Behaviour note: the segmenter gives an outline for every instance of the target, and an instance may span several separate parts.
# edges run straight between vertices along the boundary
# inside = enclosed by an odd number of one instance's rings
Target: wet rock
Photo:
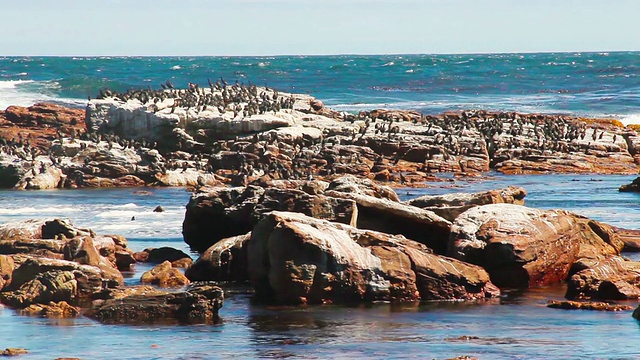
[[[51,302],[47,304],[32,304],[25,308],[20,311],[21,315],[37,316],[59,318],[70,318],[79,316],[80,312],[80,308],[71,305],[64,301],[60,301],[58,302]]]
[[[248,242],[248,273],[259,300],[286,304],[355,302],[385,300],[399,301],[469,299],[495,296],[499,291],[490,283],[488,274],[479,267],[431,254],[429,248],[400,236],[394,236],[372,231],[360,230],[347,225],[315,219],[301,214],[275,211],[269,214],[256,225]]]
[[[144,284],[152,284],[164,287],[180,287],[190,283],[189,279],[186,278],[178,268],[173,268],[170,261],[165,261],[150,270],[142,274],[141,281]]]
[[[583,258],[576,262],[572,267],[572,274],[567,281],[567,290],[565,297],[569,299],[587,299],[616,300],[635,299],[640,298],[640,262],[628,261],[619,256],[610,256],[606,258],[593,259]]]
[[[94,294],[99,292],[106,287],[112,287],[120,285],[124,282],[121,273],[119,276],[111,277],[112,273],[105,273],[98,267],[87,265],[83,265],[70,261],[21,255],[17,255],[13,257],[16,267],[12,274],[12,279],[9,288],[4,290],[18,290],[23,285],[35,279],[40,275],[50,271],[67,273],[68,272],[72,273],[74,278],[77,283],[77,296],[81,298],[86,297],[90,297]]]
[[[623,251],[628,252],[640,252],[640,230],[636,230],[626,229],[614,227],[613,229],[616,234],[623,243],[624,245]]]
[[[153,212],[163,212],[165,211],[163,207],[159,205],[155,208],[154,208]]]
[[[73,238],[76,236],[96,236],[90,229],[82,229],[74,226],[70,221],[61,219],[55,219],[50,221],[45,221],[41,229],[43,239],[55,239],[56,237],[63,236],[69,239]]]
[[[21,355],[28,354],[28,351],[26,349],[20,348],[7,348],[1,352],[0,351],[0,355],[5,356],[16,356]]]
[[[453,193],[433,196],[429,195],[422,196],[405,202],[410,205],[429,210],[444,218],[449,221],[454,221],[456,217],[465,211],[475,206],[500,203],[507,203],[519,205],[524,205],[524,198],[526,195],[526,189],[519,187],[511,186],[507,188],[476,193]]]
[[[176,321],[183,324],[215,323],[219,321],[218,311],[223,306],[223,291],[219,287],[203,283],[195,283],[184,291],[180,292],[157,295],[132,295],[117,299],[112,299],[94,303],[94,307],[86,315],[103,323],[119,323],[134,324]]]
[[[622,185],[619,189],[620,192],[640,192],[640,177],[639,177],[635,179],[629,184]]]
[[[177,267],[188,268],[193,262],[190,256],[182,251],[171,247],[161,247],[159,248],[148,248],[140,252],[134,253],[133,256],[137,262],[145,262],[157,264],[167,261],[171,262],[173,267]]]
[[[627,305],[612,304],[604,302],[561,301],[554,300],[550,300],[546,306],[550,308],[567,309],[595,310],[600,311],[617,311],[632,310],[633,308]]]
[[[192,281],[207,281],[211,280],[218,281],[236,281],[240,282],[248,280],[247,267],[248,269],[247,248],[247,242],[251,237],[251,233],[246,234],[220,240],[205,251],[196,261],[193,265],[186,270],[185,276]]]
[[[92,298],[94,300],[121,299],[126,297],[135,295],[140,296],[162,295],[167,293],[167,291],[161,290],[154,286],[146,285],[137,285],[135,286],[120,286],[113,288],[109,288],[105,289],[99,293],[95,294]]]
[[[0,293],[0,301],[12,307],[23,308],[35,303],[45,304],[50,302],[65,301],[69,302],[75,300],[78,293],[78,283],[73,272],[67,271],[52,270],[43,273],[37,274],[34,279],[22,284],[18,289],[13,291]]]

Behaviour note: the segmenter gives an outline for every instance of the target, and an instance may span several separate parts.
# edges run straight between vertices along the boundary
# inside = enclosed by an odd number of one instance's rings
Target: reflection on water
[[[220,313],[223,320],[221,325],[175,326],[144,325],[140,326],[102,325],[85,318],[61,320],[19,316],[13,310],[0,308],[0,347],[23,347],[31,352],[24,359],[51,359],[55,357],[151,359],[272,358],[303,358],[316,359],[371,358],[442,359],[465,355],[486,359],[505,359],[634,358],[640,354],[640,323],[634,320],[629,311],[613,312],[550,309],[545,306],[548,300],[563,298],[565,287],[561,285],[540,289],[505,291],[501,298],[487,301],[394,304],[380,303],[357,306],[272,307],[251,304],[251,293],[242,287],[224,285],[227,291],[225,303]],[[100,233],[115,226],[124,228],[121,233],[129,237],[130,247],[137,251],[148,247],[171,246],[187,250],[180,237],[180,228],[189,194],[180,189],[151,189],[148,196],[134,196],[132,189],[25,192],[0,191],[0,222],[27,218],[63,216],[72,218],[77,225],[94,228]],[[414,195],[486,190],[511,185],[523,186],[528,190],[527,206],[543,208],[563,208],[623,227],[640,228],[640,194],[618,193],[617,187],[633,180],[632,176],[553,175],[527,176],[505,176],[492,174],[489,180],[468,182],[456,181],[447,183],[448,188],[410,189]],[[138,264],[134,272],[126,274],[126,284],[138,284],[140,274],[150,266]],[[160,215],[149,214],[157,204],[172,210]],[[136,211],[136,221],[131,224],[130,211]],[[627,254],[632,258],[640,260],[640,254]],[[636,306],[638,301],[628,301],[627,305]],[[398,193],[406,198],[406,190]],[[14,209],[28,209],[23,213]]]

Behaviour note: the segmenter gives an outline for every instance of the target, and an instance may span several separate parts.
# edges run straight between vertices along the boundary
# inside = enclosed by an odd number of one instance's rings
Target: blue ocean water
[[[54,100],[83,106],[88,96],[94,96],[103,87],[121,91],[131,88],[157,87],[168,80],[183,88],[190,82],[206,85],[209,78],[271,86],[282,91],[308,93],[339,110],[352,111],[382,107],[420,110],[425,113],[435,113],[447,110],[478,108],[513,111],[565,113],[594,116],[616,116],[632,122],[640,120],[640,52],[614,52],[610,53],[538,53],[516,54],[426,55],[366,55],[247,57],[0,57],[0,109],[10,105],[27,105],[40,100]]]
[[[294,307],[269,307],[252,304],[248,292],[228,291],[220,314],[224,323],[213,326],[131,326],[103,325],[86,318],[60,320],[18,316],[11,308],[0,309],[0,347],[22,347],[31,351],[24,359],[51,359],[59,357],[78,357],[84,359],[194,359],[232,358],[387,359],[444,359],[465,355],[486,359],[530,359],[637,358],[640,354],[640,323],[632,318],[629,311],[612,313],[577,310],[573,311],[545,308],[546,301],[563,298],[564,285],[555,287],[507,292],[501,299],[485,302],[453,302],[391,305],[382,303],[356,307],[328,306]],[[79,226],[92,228],[99,233],[117,233],[127,236],[132,249],[138,251],[148,247],[171,246],[188,251],[180,235],[180,227],[189,193],[179,188],[142,189],[66,190],[40,191],[0,191],[0,223],[32,218],[69,217]],[[630,228],[640,228],[640,194],[617,192],[618,185],[630,182],[635,176],[595,175],[554,175],[512,176],[490,173],[483,180],[463,181],[456,179],[436,187],[421,189],[398,189],[401,198],[464,191],[478,191],[512,185],[523,186],[528,190],[527,205],[544,209],[563,208],[615,225]],[[149,267],[138,265],[135,274],[128,274],[127,284],[138,284],[140,275]],[[152,211],[158,204],[168,210],[159,214]],[[639,261],[640,254],[624,254]],[[639,301],[628,301],[629,305],[636,307]]]

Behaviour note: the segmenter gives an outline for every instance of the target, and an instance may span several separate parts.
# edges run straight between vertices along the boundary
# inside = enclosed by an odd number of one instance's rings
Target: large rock
[[[605,258],[601,258],[596,260],[592,259],[584,258],[574,264],[572,268],[572,275],[567,281],[567,291],[565,297],[572,299],[587,299],[616,300],[635,299],[640,298],[640,262],[629,261],[619,256],[610,256]]]
[[[185,291],[165,294],[133,295],[98,302],[86,315],[103,323],[121,323],[132,324],[165,322],[175,322],[187,324],[214,323],[219,321],[218,311],[223,306],[223,291],[219,287],[201,283],[195,283]]]
[[[465,211],[475,206],[500,203],[507,203],[519,205],[524,205],[524,198],[527,194],[525,189],[520,187],[511,186],[506,188],[476,193],[453,193],[442,195],[426,195],[407,201],[407,204],[432,211],[438,215],[450,221],[454,221],[456,217]]]
[[[140,252],[137,252],[133,254],[136,261],[157,264],[167,261],[171,263],[173,267],[177,267],[188,268],[193,262],[190,256],[182,251],[171,247],[162,247],[158,248],[148,248]]]
[[[35,303],[45,304],[51,302],[65,301],[68,302],[75,300],[78,294],[78,282],[74,273],[70,271],[51,270],[36,275],[34,279],[28,281],[23,284],[17,289],[13,291],[0,293],[0,300],[7,305],[20,308],[23,308]]]
[[[91,297],[92,295],[101,291],[106,287],[112,287],[120,285],[124,283],[122,275],[109,272],[103,272],[100,268],[89,265],[83,265],[70,261],[55,259],[36,257],[25,255],[17,255],[12,258],[16,264],[15,270],[13,271],[10,286],[6,289],[11,291],[19,289],[22,285],[34,279],[41,274],[51,271],[68,272],[72,273],[78,284],[78,297]]]
[[[196,261],[193,265],[186,270],[185,276],[192,281],[206,281],[210,280],[219,281],[236,281],[240,282],[248,280],[247,267],[248,269],[247,248],[246,243],[251,237],[251,233],[246,234],[220,240],[205,251]]]
[[[314,195],[298,189],[284,188],[264,188],[251,185],[243,188],[214,188],[192,195],[188,205],[183,226],[183,235],[186,243],[190,245],[192,249],[203,252],[218,241],[222,239],[247,233],[263,216],[271,211],[294,211],[303,213],[310,216],[350,224],[355,223],[356,211],[355,202],[351,200],[329,197],[320,194]],[[315,187],[307,187],[314,192]]]
[[[400,236],[393,236],[372,231],[359,230],[350,226],[313,218],[297,213],[273,211],[256,225],[248,242],[248,273],[259,300],[286,304],[354,302],[384,300],[399,301],[473,299],[495,296],[499,291],[490,283],[488,274],[481,268],[452,259],[431,254],[429,248]]]
[[[565,211],[553,210],[545,211],[512,204],[493,204],[475,207],[461,214],[452,224],[448,255],[481,266],[491,274],[492,281],[498,286],[523,288],[541,286],[564,281],[570,274],[571,267],[578,259],[587,258],[600,259],[613,254],[618,254],[623,245],[608,226]]]
[[[5,287],[9,285],[11,281],[12,274],[15,268],[15,265],[12,257],[5,255],[0,255],[0,292]]]
[[[357,228],[367,229],[394,234],[400,234],[426,245],[440,255],[446,252],[451,223],[433,212],[383,198],[355,193],[350,193],[333,190],[327,190],[324,195],[331,197],[354,200],[357,205],[357,220],[355,224]]]

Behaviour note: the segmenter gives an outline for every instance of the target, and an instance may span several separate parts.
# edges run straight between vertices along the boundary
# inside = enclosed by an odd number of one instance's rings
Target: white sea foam
[[[10,209],[8,208],[0,209],[0,215],[20,215],[41,214],[45,215],[47,214],[51,214],[68,213],[72,212],[81,211],[80,209],[69,207],[49,207],[45,208],[25,207],[20,208]]]
[[[105,211],[97,214],[96,216],[102,218],[129,218],[133,216],[139,215],[140,213],[136,211],[118,210],[108,210],[110,211]]]
[[[171,70],[179,70],[183,68],[179,65],[175,65],[171,67]]]
[[[625,126],[631,124],[640,124],[640,114],[628,114],[630,115],[625,115],[621,116],[620,120]]]
[[[4,110],[11,105],[23,106],[27,107],[39,102],[55,102],[70,106],[84,106],[87,101],[83,100],[66,98],[60,98],[47,94],[52,89],[60,88],[58,82],[36,82],[32,80],[6,80],[0,82],[0,110]]]
[[[126,203],[128,204],[117,205],[111,206],[112,208],[123,209],[132,209],[139,208],[139,206],[134,203]]]

